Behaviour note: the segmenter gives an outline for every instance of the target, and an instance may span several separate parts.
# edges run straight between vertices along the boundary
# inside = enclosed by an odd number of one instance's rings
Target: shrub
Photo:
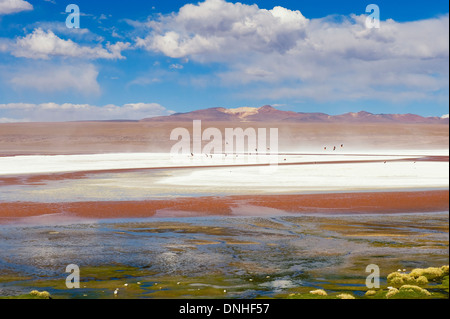
[[[412,275],[396,272],[393,273],[389,274],[387,278],[388,282],[394,286],[399,287],[402,285],[407,284],[416,284],[416,280]]]
[[[443,278],[448,272],[448,266],[442,266],[444,267],[437,268],[431,267],[424,269],[417,268],[412,270],[409,274],[397,272],[394,272],[388,275],[387,278],[388,283],[395,287],[399,287],[403,285],[427,285],[431,281],[435,281]]]
[[[40,292],[36,290],[34,290],[30,292],[30,295],[33,296],[44,299],[50,299],[50,293],[46,292],[47,291]]]
[[[421,276],[422,276],[426,277],[428,281],[435,280],[440,278],[444,276],[444,271],[442,268],[428,267],[430,268],[422,269],[413,269],[410,274],[412,277],[417,278]]]
[[[395,288],[391,288],[390,290],[389,288],[389,292],[386,294],[386,298],[390,298],[399,293],[399,290]]]
[[[418,286],[412,285],[402,285],[404,286],[400,287],[400,292],[405,292],[414,293],[426,296],[431,296],[431,293],[425,289]]]
[[[343,294],[339,294],[337,297],[341,299],[355,299],[355,297],[351,295],[346,293],[341,293]]]
[[[424,285],[428,284],[428,280],[425,276],[421,276],[417,278],[416,281],[418,285]]]
[[[327,295],[326,291],[325,291],[321,289],[317,289],[317,290],[310,291],[310,294],[323,296],[327,296]]]

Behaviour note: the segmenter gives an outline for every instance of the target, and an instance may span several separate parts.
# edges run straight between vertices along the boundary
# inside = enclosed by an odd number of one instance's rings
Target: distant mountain
[[[220,108],[212,108],[194,111],[186,113],[177,113],[167,116],[163,116],[143,119],[142,122],[183,122],[195,120],[209,121],[246,122],[287,122],[312,123],[316,122],[345,123],[413,123],[418,124],[422,123],[437,124],[449,124],[449,117],[424,117],[413,114],[375,114],[363,111],[356,113],[348,113],[333,116],[323,113],[305,113],[279,110],[269,105],[266,105],[259,108],[248,107],[244,107],[232,109]]]

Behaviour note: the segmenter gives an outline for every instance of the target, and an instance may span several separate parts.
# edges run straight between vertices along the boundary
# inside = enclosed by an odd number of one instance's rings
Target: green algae
[[[80,293],[76,298],[93,298],[104,299],[117,298],[121,299],[136,298],[170,299],[223,298],[236,297],[236,293],[243,292],[249,288],[258,289],[265,283],[271,282],[274,278],[267,275],[227,278],[219,274],[213,275],[192,277],[186,276],[157,276],[147,270],[134,267],[116,266],[109,266],[91,267],[84,270],[87,275],[80,284]],[[261,294],[255,298],[312,299],[342,299],[343,295],[350,295],[357,299],[429,299],[448,298],[449,282],[449,276],[445,275],[434,283],[422,287],[411,285],[402,285],[399,289],[391,288],[372,289],[370,294],[360,295],[361,287],[351,286],[357,283],[356,278],[350,278],[326,285],[322,285],[321,290],[325,291],[326,295],[311,293],[316,288],[310,287],[295,287],[272,296]],[[28,288],[50,290],[53,299],[70,297],[63,279],[41,279],[36,281],[25,281],[21,283]],[[31,294],[23,294],[15,296],[2,297],[2,298],[29,299],[47,299]],[[114,294],[117,289],[118,293]]]
[[[46,274],[33,276],[0,272],[0,287],[19,287],[23,293],[35,289],[49,291],[53,299],[64,298],[94,298],[98,299],[127,298],[255,298],[320,299],[338,299],[341,294],[350,294],[358,299],[387,299],[389,285],[400,289],[403,284],[417,285],[429,291],[430,295],[422,295],[416,291],[404,289],[391,297],[397,299],[434,298],[448,298],[448,267],[443,272],[444,276],[432,277],[432,272],[428,271],[416,277],[414,282],[404,282],[398,286],[388,282],[387,276],[400,268],[423,269],[442,264],[448,253],[448,236],[440,233],[449,227],[432,225],[429,216],[417,216],[407,216],[403,224],[393,218],[378,221],[376,217],[363,217],[370,221],[362,222],[357,218],[349,217],[336,218],[303,216],[299,217],[255,218],[240,219],[236,223],[225,220],[214,221],[205,226],[204,221],[174,222],[160,221],[110,224],[97,228],[92,225],[94,241],[100,241],[103,232],[110,238],[120,237],[117,241],[121,244],[126,240],[145,238],[145,254],[152,253],[147,244],[158,250],[147,263],[135,264],[133,255],[124,263],[80,264],[81,276],[80,289],[67,289],[65,285],[65,274],[55,276]],[[214,266],[195,269],[204,265],[199,263],[187,270],[158,267],[158,256],[168,252],[179,257],[187,256],[205,258],[206,263],[212,255],[220,256]],[[375,294],[367,295],[365,267],[369,264],[380,265],[382,289],[375,290]],[[71,236],[84,236],[84,229],[55,227],[51,235],[54,243],[45,245],[52,249]],[[309,293],[317,288],[327,291],[327,297]],[[448,218],[436,218],[435,222],[448,223]],[[18,292],[16,297],[28,299],[29,295]],[[392,235],[387,238],[379,237],[387,232]],[[49,236],[47,229],[39,234]],[[290,281],[289,285],[283,287],[283,281]]]
[[[0,296],[0,299],[25,299],[30,300],[37,299],[42,300],[51,299],[53,298],[50,298],[43,296],[32,295],[30,292],[29,294],[25,294],[14,296],[6,296],[4,297]]]

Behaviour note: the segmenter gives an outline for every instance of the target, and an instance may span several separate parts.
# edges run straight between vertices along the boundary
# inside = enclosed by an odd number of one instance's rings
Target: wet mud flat
[[[88,221],[35,224],[0,225],[0,297],[16,296],[26,294],[35,289],[48,291],[55,298],[283,298],[317,289],[324,289],[331,293],[351,293],[356,297],[363,296],[368,289],[365,285],[367,264],[379,265],[382,286],[387,286],[386,275],[397,270],[447,265],[449,256],[448,212],[419,214],[319,215],[305,215],[229,217],[155,218]],[[67,289],[65,269],[70,263],[80,266],[80,289]],[[437,286],[429,288],[435,298],[448,298],[448,291]]]

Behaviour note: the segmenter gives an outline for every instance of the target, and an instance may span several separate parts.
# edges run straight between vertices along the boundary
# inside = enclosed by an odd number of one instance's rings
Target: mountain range
[[[375,114],[363,111],[355,113],[352,112],[339,115],[330,115],[323,113],[308,113],[279,110],[269,105],[266,105],[259,108],[249,107],[244,107],[232,109],[222,108],[210,108],[184,113],[175,113],[171,115],[143,119],[142,122],[185,122],[194,120],[198,120],[214,122],[215,121],[238,122],[271,122],[312,123],[316,122],[345,123],[384,123],[445,124],[449,124],[449,117],[425,117],[414,114]]]

